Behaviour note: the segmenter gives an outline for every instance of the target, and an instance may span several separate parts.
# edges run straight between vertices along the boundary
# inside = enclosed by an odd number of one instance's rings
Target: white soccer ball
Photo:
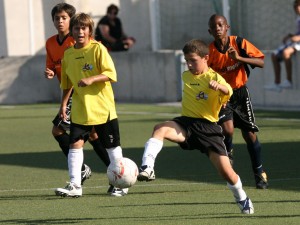
[[[109,181],[112,186],[119,188],[128,188],[132,186],[136,183],[138,172],[138,168],[135,162],[128,158],[121,158],[115,162],[110,164],[107,169],[107,176]]]

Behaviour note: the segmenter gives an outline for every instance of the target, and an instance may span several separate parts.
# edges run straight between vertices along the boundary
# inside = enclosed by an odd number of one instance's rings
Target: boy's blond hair
[[[91,17],[87,14],[83,13],[78,13],[73,16],[70,21],[70,33],[72,37],[72,30],[75,25],[83,26],[85,27],[89,27],[90,37],[94,36],[93,35],[94,26],[94,22]]]

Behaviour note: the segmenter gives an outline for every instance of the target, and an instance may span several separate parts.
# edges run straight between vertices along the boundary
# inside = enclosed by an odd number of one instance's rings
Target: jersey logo
[[[202,91],[199,91],[201,92],[197,95],[196,96],[197,101],[198,100],[202,99],[207,100],[208,99],[208,95],[206,94]]]
[[[83,71],[87,71],[90,70],[90,72],[93,68],[93,66],[87,63],[85,63],[85,64],[82,68]]]

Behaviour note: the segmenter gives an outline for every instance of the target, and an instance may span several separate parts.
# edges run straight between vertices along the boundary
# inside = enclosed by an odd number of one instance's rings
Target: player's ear
[[[211,30],[212,29],[208,29],[208,33],[211,35],[212,35]]]

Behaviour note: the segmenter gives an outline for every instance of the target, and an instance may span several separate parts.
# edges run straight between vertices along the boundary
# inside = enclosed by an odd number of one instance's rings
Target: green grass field
[[[254,203],[255,215],[243,215],[233,201],[233,196],[215,170],[210,164],[206,156],[197,151],[183,151],[175,144],[166,141],[163,149],[156,160],[156,181],[148,183],[138,183],[130,189],[128,196],[117,198],[111,197],[106,194],[108,186],[106,175],[106,168],[93,151],[88,142],[85,147],[85,162],[93,169],[93,176],[84,184],[83,197],[79,198],[61,198],[54,195],[54,188],[63,187],[68,180],[67,163],[56,142],[51,135],[52,121],[58,109],[58,105],[49,105],[0,106],[0,172],[1,176],[0,189],[0,224],[122,224],[126,225],[139,224],[188,224],[225,224],[232,225],[255,224],[259,225],[276,224],[300,224],[300,161],[299,157],[300,145],[300,112],[294,112],[256,111],[257,123],[260,128],[258,136],[262,144],[263,150],[264,165],[269,177],[270,188],[266,190],[258,190],[254,188],[254,180],[246,147],[237,129],[234,137],[235,149],[235,168],[241,178],[246,191]],[[143,151],[143,146],[150,136],[154,125],[159,122],[172,118],[180,114],[180,108],[172,106],[133,104],[117,104],[120,125],[121,139],[124,155],[134,160],[139,167]]]

